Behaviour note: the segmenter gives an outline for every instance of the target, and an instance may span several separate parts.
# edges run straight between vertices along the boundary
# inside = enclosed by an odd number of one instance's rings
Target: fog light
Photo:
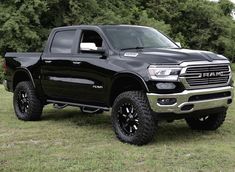
[[[160,98],[157,100],[158,104],[163,105],[172,105],[176,103],[177,102],[176,98]]]
[[[177,86],[173,83],[157,83],[156,86],[158,89],[165,90],[169,90],[177,88],[175,87]]]

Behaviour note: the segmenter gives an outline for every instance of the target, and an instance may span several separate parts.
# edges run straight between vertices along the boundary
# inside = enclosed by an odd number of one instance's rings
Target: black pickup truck
[[[171,122],[177,119],[185,119],[188,125],[195,130],[216,130],[224,122],[228,106],[232,103],[233,91],[233,84],[229,60],[223,56],[211,52],[183,49],[169,38],[153,28],[141,26],[121,25],[81,25],[77,26],[62,27],[53,29],[43,52],[39,53],[6,53],[4,62],[5,70],[5,89],[14,93],[13,102],[16,115],[20,120],[39,120],[44,106],[51,103],[58,108],[63,108],[67,106],[75,106],[80,107],[83,113],[101,113],[112,108],[111,116],[113,128],[117,136],[121,141],[132,144],[141,145],[148,143],[153,138],[158,121],[164,120]]]

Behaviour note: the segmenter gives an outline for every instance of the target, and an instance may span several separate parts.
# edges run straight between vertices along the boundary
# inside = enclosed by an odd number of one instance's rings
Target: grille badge
[[[201,73],[200,76],[202,78],[217,77],[223,76],[224,73],[222,72],[204,72],[206,73]]]

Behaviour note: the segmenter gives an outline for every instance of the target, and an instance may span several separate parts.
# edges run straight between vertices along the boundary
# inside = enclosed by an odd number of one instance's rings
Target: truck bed
[[[11,68],[24,67],[28,67],[33,65],[37,63],[40,59],[42,53],[16,53],[12,52],[14,53],[6,53],[5,58],[7,66]]]
[[[28,58],[26,57],[31,58],[40,58],[40,57],[42,53],[43,52],[32,53],[34,52],[30,53],[32,52],[28,53],[19,53],[13,52],[9,52],[5,54],[5,58],[11,57],[16,58]]]

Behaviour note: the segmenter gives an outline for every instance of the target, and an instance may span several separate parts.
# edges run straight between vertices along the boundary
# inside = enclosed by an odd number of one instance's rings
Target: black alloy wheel
[[[14,91],[14,95],[13,100],[14,108],[16,115],[18,118],[18,119],[26,121],[32,121],[39,120],[41,116],[43,108],[43,105],[41,101],[37,96],[36,91],[34,87],[31,82],[27,81],[23,81],[23,82],[18,83]]]
[[[112,121],[113,129],[118,139],[123,142],[136,145],[143,145],[148,143],[152,140],[154,136],[157,123],[156,122],[153,117],[151,108],[149,104],[148,99],[146,95],[147,94],[142,91],[128,91],[120,94],[115,100],[113,104],[112,111]]]
[[[28,113],[29,105],[29,101],[27,93],[24,91],[19,91],[17,99],[17,104],[21,113]]]
[[[135,134],[135,133],[138,129],[139,121],[138,114],[135,109],[133,104],[129,103],[123,103],[119,108],[118,114],[118,118],[119,124],[122,130],[127,136]]]
[[[190,128],[194,130],[215,130],[219,128],[223,123],[225,121],[226,115],[226,110],[224,111],[218,112],[214,114],[207,115],[200,117],[195,117],[193,116],[185,118],[186,121]]]

